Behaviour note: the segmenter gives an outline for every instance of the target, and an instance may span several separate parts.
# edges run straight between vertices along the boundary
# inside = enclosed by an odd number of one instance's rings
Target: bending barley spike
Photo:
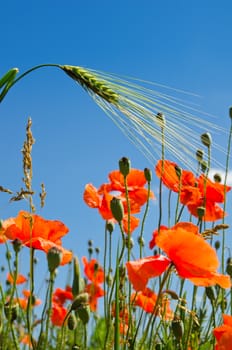
[[[96,76],[87,70],[81,67],[64,65],[65,66],[60,66],[61,69],[73,79],[77,81],[82,87],[93,92],[101,97],[107,101],[108,102],[117,105],[119,95],[107,86],[107,82],[103,80],[99,80]]]

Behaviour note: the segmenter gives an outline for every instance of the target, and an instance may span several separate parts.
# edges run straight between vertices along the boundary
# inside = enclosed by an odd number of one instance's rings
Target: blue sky
[[[200,109],[210,114],[217,116],[219,124],[226,128],[229,127],[228,109],[232,102],[232,72],[231,68],[232,56],[231,40],[232,36],[231,15],[232,5],[230,1],[157,1],[120,0],[116,1],[46,1],[42,0],[38,3],[10,1],[4,3],[1,7],[1,47],[0,76],[12,67],[18,67],[21,73],[37,64],[52,63],[76,65],[117,74],[131,76],[163,84],[195,93],[201,97],[196,99]],[[87,251],[87,239],[93,239],[96,245],[102,246],[104,224],[96,212],[85,206],[82,199],[82,195],[85,184],[91,182],[97,186],[107,180],[107,174],[118,166],[118,160],[123,156],[130,157],[133,167],[142,168],[150,166],[145,158],[80,87],[59,70],[54,68],[45,68],[31,74],[14,86],[0,106],[1,130],[1,166],[0,184],[17,191],[22,187],[22,163],[21,150],[24,139],[26,121],[30,115],[33,122],[32,130],[36,141],[33,149],[34,187],[38,194],[40,182],[44,182],[48,193],[45,208],[41,211],[36,198],[38,213],[49,219],[61,219],[70,229],[70,234],[64,240],[64,246],[73,249],[79,256]],[[9,204],[7,195],[2,194],[0,201],[1,215],[2,219],[16,215],[19,209],[28,207],[24,203]],[[148,242],[151,236],[151,230],[156,228],[156,220],[146,232]],[[222,134],[217,141],[226,146],[225,138]],[[154,205],[154,217],[157,218]]]

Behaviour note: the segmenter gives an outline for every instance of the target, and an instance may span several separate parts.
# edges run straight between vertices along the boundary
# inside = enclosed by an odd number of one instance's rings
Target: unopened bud
[[[145,179],[146,179],[148,183],[150,183],[152,179],[152,171],[150,169],[146,168],[144,169],[144,173]]]
[[[13,244],[13,248],[16,254],[17,253],[21,250],[22,245],[22,241],[18,239],[16,239],[11,243]]]
[[[220,241],[217,240],[217,242],[216,240],[214,246],[217,251],[220,247]]]
[[[62,251],[59,249],[55,247],[53,247],[48,251],[47,255],[48,267],[48,269],[50,273],[54,273],[55,269],[59,266],[62,260]]]
[[[198,162],[201,162],[203,159],[204,151],[200,149],[199,148],[196,152],[196,158]]]
[[[129,174],[131,167],[130,160],[128,158],[124,157],[119,160],[119,169],[122,175],[125,177]]]
[[[130,236],[130,239],[127,235],[124,239],[125,244],[128,249],[132,249],[134,245],[134,241],[133,240]]]
[[[139,236],[137,240],[138,243],[140,247],[144,247],[145,244],[144,239],[142,236]]]
[[[88,305],[84,305],[86,306],[79,307],[77,310],[77,313],[80,319],[83,323],[83,324],[87,324],[89,322],[90,316],[90,310]]]
[[[209,299],[211,302],[212,304],[215,300],[215,297],[213,288],[210,286],[205,288],[206,295]]]
[[[72,313],[70,313],[70,315],[68,317],[67,323],[69,330],[73,330],[76,329],[77,325],[77,321],[75,315]]]
[[[199,219],[202,219],[205,214],[205,207],[198,207],[197,210],[197,214]]]
[[[114,218],[119,222],[121,222],[124,216],[124,210],[123,205],[121,200],[115,197],[112,197],[114,198],[110,201],[110,205],[111,211],[112,213]]]
[[[11,322],[15,321],[17,319],[18,311],[18,304],[9,305],[11,304],[8,301],[4,306],[4,312],[7,319]]]
[[[81,278],[80,271],[80,267],[79,262],[77,257],[75,256],[73,259],[73,276],[72,289],[72,293],[74,297],[78,295],[80,292],[80,282]]]
[[[114,228],[114,223],[110,221],[108,221],[106,225],[106,227],[107,231],[111,234],[113,232]]]
[[[212,143],[212,139],[210,134],[208,132],[201,135],[201,141],[205,146],[210,147]]]
[[[179,166],[175,166],[175,170],[176,174],[179,179],[181,178],[182,170]]]
[[[201,170],[204,174],[208,169],[208,165],[206,161],[202,161],[201,164]]]
[[[226,272],[232,279],[232,258],[228,258],[227,261]]]
[[[76,297],[71,306],[71,312],[72,310],[76,310],[80,307],[87,304],[89,299],[89,297],[88,293],[84,292],[82,293],[81,293]]]
[[[156,121],[158,125],[162,128],[164,128],[165,124],[165,115],[164,117],[163,113],[159,113],[161,112],[157,113],[156,117]]]
[[[222,179],[220,174],[217,173],[213,175],[215,176],[213,177],[215,182],[217,183],[221,183],[221,181]]]
[[[232,107],[230,107],[229,110],[229,115],[232,120]]]

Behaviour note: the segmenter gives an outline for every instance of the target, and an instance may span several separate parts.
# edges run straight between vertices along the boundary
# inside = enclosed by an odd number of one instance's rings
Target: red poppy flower
[[[46,220],[41,217],[37,215],[28,213],[24,211],[20,211],[17,217],[8,219],[3,222],[3,226],[5,229],[4,233],[6,237],[12,240],[19,239],[23,245],[37,249],[45,251],[47,253],[52,247],[56,247],[62,251],[62,258],[61,265],[68,263],[72,258],[72,253],[68,251],[61,246],[61,238],[68,233],[68,229],[62,222],[55,220]]]
[[[223,319],[223,325],[222,325],[218,327],[214,328],[213,333],[216,338],[217,342],[215,349],[216,350],[231,350],[232,348],[232,316],[223,314]]]
[[[110,220],[115,221],[110,207],[110,203],[114,196],[109,193],[105,191],[100,195],[98,191],[92,184],[87,184],[84,193],[83,198],[85,202],[89,207],[98,209],[100,214],[104,220]],[[128,225],[127,206],[126,197],[116,197],[121,199],[124,209],[125,214],[123,220],[123,228],[126,233],[128,230]],[[130,230],[131,233],[138,227],[139,223],[139,219],[130,214]],[[133,214],[140,212],[140,205],[134,201],[130,201],[130,213]]]
[[[204,239],[201,235],[197,233],[195,225],[187,223],[179,223],[179,224],[170,229],[161,229],[159,233],[155,238],[155,244],[166,253],[167,257],[161,256],[153,256],[137,260],[138,261],[131,261],[126,264],[129,278],[135,290],[139,291],[144,289],[149,279],[159,275],[164,272],[170,263],[174,265],[180,277],[190,279],[195,285],[204,286],[209,286],[217,284],[224,288],[230,288],[231,286],[230,277],[217,273],[217,270],[219,266],[219,261],[217,257],[216,252]]]
[[[178,167],[176,163],[165,160],[160,160],[156,166],[156,174],[169,189],[175,192],[180,192],[180,202],[186,206],[191,214],[198,218],[199,217],[198,208],[203,207],[206,209],[202,220],[212,222],[223,218],[225,214],[222,208],[216,203],[223,203],[225,199],[225,192],[228,192],[231,188],[222,184],[214,182],[202,175],[197,179],[190,171],[182,170],[179,177],[177,172]]]
[[[199,285],[213,285],[218,284],[223,288],[229,288],[231,285],[229,277],[216,273],[219,266],[219,261],[217,257],[216,252],[204,239],[200,234],[196,234],[196,226],[188,223],[181,223],[170,229],[160,231],[160,233],[156,238],[156,243],[167,255],[174,265],[180,277],[191,279],[194,284]]]
[[[24,296],[24,298],[17,298],[16,301],[19,302],[20,307],[25,310],[27,309],[28,301],[29,296],[30,298],[30,291],[28,290],[23,290],[22,292]],[[33,301],[31,305],[33,307],[40,305],[42,302],[41,300],[37,298],[33,298]]]
[[[198,227],[192,223],[190,222],[180,222],[178,223],[171,228],[173,229],[184,228],[184,229],[189,231],[195,234],[198,234]],[[158,229],[154,231],[152,235],[153,235],[152,239],[149,243],[150,250],[151,249],[153,249],[156,245],[156,239],[159,234],[159,232],[168,230],[168,227],[161,225],[159,231]]]
[[[127,189],[130,200],[142,206],[146,203],[148,195],[148,190],[144,187],[147,182],[143,171],[136,169],[131,169],[126,179],[127,181]],[[99,194],[106,190],[108,192],[117,191],[121,193],[121,195],[125,197],[126,191],[124,181],[124,177],[119,170],[115,170],[110,173],[108,177],[109,177],[110,184],[105,184],[100,187]],[[150,196],[152,198],[154,198],[154,195],[151,191]]]
[[[22,274],[18,274],[16,280],[16,285],[22,284],[26,282],[27,282],[27,278],[23,275]],[[14,276],[13,278],[12,274],[8,273],[7,277],[7,281],[11,284],[15,283],[14,282]]]
[[[104,271],[102,267],[101,267],[96,259],[92,259],[88,262],[87,258],[85,256],[81,258],[84,265],[84,273],[87,278],[92,282],[98,284],[103,283],[104,281]]]
[[[67,285],[65,289],[60,288],[56,288],[52,296],[52,301],[57,304],[62,305],[60,306],[64,305],[67,300],[73,300],[73,296],[71,287]]]
[[[163,296],[160,301],[158,306],[157,303],[157,295],[149,288],[145,288],[144,290],[140,292],[132,293],[131,298],[132,304],[141,307],[145,312],[149,313],[153,313],[157,314],[162,318],[166,320],[172,320],[174,315],[174,314],[170,307],[170,302],[167,298]]]
[[[196,181],[194,174],[192,172],[185,170],[181,170],[181,176],[178,176],[178,175],[177,171],[178,167],[177,163],[167,160],[159,160],[157,163],[155,170],[156,170],[156,174],[160,179],[161,177],[162,181],[166,187],[175,192],[179,192],[183,186],[194,186]]]
[[[124,209],[125,216],[123,224],[124,231],[128,234],[128,205],[126,195],[126,190],[123,176],[119,170],[115,170],[110,173],[108,177],[109,179],[109,183],[105,183],[99,187],[99,190],[91,184],[86,185],[84,193],[83,198],[85,202],[89,207],[98,209],[100,214],[104,220],[114,220],[111,210],[110,204],[113,197],[120,199],[123,205]],[[143,171],[135,169],[131,169],[127,177],[127,191],[130,209],[130,233],[138,226],[140,220],[131,215],[131,214],[135,214],[140,212],[142,206],[147,202],[148,196],[148,191],[145,187],[147,181]],[[153,192],[150,192],[150,198],[154,198]]]
[[[57,303],[53,302],[52,305],[51,321],[54,326],[62,327],[65,317],[67,313],[67,309],[63,306]]]
[[[127,271],[128,273],[128,277],[133,286],[133,288],[137,291],[139,291],[144,290],[150,278],[158,276],[162,274],[167,268],[170,264],[171,263],[170,259],[166,257],[161,255],[156,255],[158,256],[153,256],[144,258],[134,261],[128,261],[126,264]]]
[[[86,291],[89,295],[89,301],[90,310],[94,312],[97,310],[98,302],[98,298],[102,297],[105,294],[103,289],[100,286],[100,285],[93,282],[94,283],[87,284],[85,288],[85,293]]]

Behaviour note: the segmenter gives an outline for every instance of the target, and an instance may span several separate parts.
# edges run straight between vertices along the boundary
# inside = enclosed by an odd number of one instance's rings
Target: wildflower
[[[181,194],[180,199],[181,203],[186,204],[188,209],[193,216],[199,217],[197,212],[198,208],[203,206],[205,207],[205,211],[203,219],[210,222],[222,219],[225,215],[224,210],[216,203],[223,203],[225,199],[225,193],[230,191],[231,187],[215,182],[213,182],[209,179],[202,175],[197,179],[197,187],[192,188],[188,186],[184,188]],[[186,194],[187,192],[191,194],[191,198],[186,201]]]
[[[103,289],[102,289],[100,285],[95,282],[94,282],[87,284],[85,287],[85,293],[86,291],[89,295],[89,299],[88,301],[90,308],[91,311],[94,312],[97,310],[98,302],[98,298],[102,297],[105,294]]]
[[[144,289],[149,279],[163,273],[170,264],[174,265],[177,272],[180,277],[189,279],[194,284],[200,286],[209,286],[217,284],[223,288],[227,288],[231,287],[230,277],[218,273],[219,261],[217,257],[216,252],[204,239],[200,234],[196,233],[196,226],[188,223],[179,223],[179,224],[170,229],[161,228],[159,233],[155,238],[155,244],[166,253],[167,257],[161,255],[148,257],[134,261],[130,261],[126,264],[128,272],[128,276],[135,290],[139,291]]]
[[[110,220],[115,221],[114,217],[111,210],[111,202],[113,198],[120,200],[124,210],[124,215],[122,219],[123,230],[128,234],[128,204],[126,196],[126,190],[124,182],[124,178],[120,171],[116,170],[109,173],[109,183],[102,184],[98,189],[91,184],[86,185],[83,197],[85,202],[89,207],[98,209],[100,214],[104,220]],[[130,214],[130,234],[139,226],[139,219],[132,215],[139,213],[141,209],[141,206],[145,204],[148,198],[148,190],[144,186],[146,185],[147,181],[145,177],[144,172],[136,169],[131,169],[127,177],[127,186]],[[150,191],[150,197],[154,199],[154,194]],[[118,195],[115,194],[117,191]]]
[[[99,264],[96,259],[92,259],[88,262],[85,256],[84,258],[83,256],[82,261],[84,265],[84,273],[87,278],[90,282],[91,283],[86,284],[84,291],[88,293],[89,295],[89,301],[88,301],[91,311],[95,312],[97,308],[97,304],[98,298],[104,296],[104,291],[101,287],[100,285],[104,282],[104,271],[102,267]]]
[[[40,216],[33,214],[31,214],[25,211],[20,211],[17,217],[8,219],[3,222],[3,226],[5,229],[4,233],[7,238],[13,240],[17,239],[21,240],[22,244],[28,247],[33,247],[31,248],[42,250],[47,253],[53,247],[58,249],[61,251],[62,255],[61,265],[67,264],[72,258],[72,253],[61,246],[61,238],[68,233],[68,229],[62,222],[55,220],[45,220]]]
[[[86,256],[82,257],[82,261],[84,265],[84,272],[86,276],[90,281],[95,283],[100,284],[104,282],[104,271],[102,267],[99,264],[96,259],[92,259],[88,262]]]
[[[119,315],[118,315],[120,323],[119,324],[119,331],[121,335],[126,335],[129,327],[129,311],[127,306],[125,305],[121,306],[119,306]],[[114,319],[116,316],[116,309],[115,302],[112,302],[111,313],[111,315]]]
[[[216,338],[217,342],[215,349],[216,350],[231,350],[232,348],[232,316],[224,314],[223,316],[222,314],[223,319],[223,323],[221,326],[214,328],[213,333]]]
[[[192,172],[185,170],[181,170],[181,176],[178,176],[177,167],[179,166],[175,163],[167,160],[159,160],[156,166],[156,174],[162,181],[166,187],[175,192],[180,192],[180,202],[185,205],[186,205],[190,213],[196,217],[199,217],[198,207],[204,207],[205,209],[202,219],[210,222],[222,219],[225,215],[224,210],[217,203],[223,203],[225,199],[225,193],[229,191],[231,188],[217,182],[213,182],[204,175],[197,177],[194,176]]]
[[[73,300],[73,296],[71,287],[67,285],[65,289],[60,288],[56,288],[52,296],[52,302],[53,302],[60,305],[64,305],[67,300]]]
[[[18,274],[16,278],[16,282],[15,280],[16,285],[22,284],[26,282],[27,282],[27,278],[23,275],[22,274]],[[12,274],[8,273],[7,277],[7,281],[11,284],[15,283],[14,282],[14,276],[13,278]]]
[[[179,192],[183,186],[193,186],[194,188],[196,180],[194,175],[191,171],[183,170],[181,172],[181,176],[178,176],[178,172],[177,170],[178,166],[177,163],[167,160],[159,160],[156,165],[156,169],[155,167],[157,177],[160,178],[166,187],[175,192]]]
[[[134,202],[141,206],[142,206],[146,203],[148,196],[148,190],[144,187],[147,182],[143,171],[136,169],[131,169],[127,177],[127,189],[129,198],[131,202]],[[103,190],[109,192],[116,191],[120,192],[121,196],[126,196],[126,190],[124,181],[124,177],[120,171],[116,170],[111,172],[110,172],[108,176],[109,180],[109,184],[104,184],[100,187],[99,192],[101,194]],[[154,195],[151,191],[150,196],[152,198],[154,198]]]
[[[53,302],[52,304],[51,321],[54,326],[62,327],[65,317],[67,313],[67,309],[63,306],[58,303]]]
[[[158,296],[149,288],[145,288],[144,290],[139,292],[133,293],[131,295],[131,299],[132,305],[135,305],[141,307],[145,312],[150,313],[158,314],[160,317],[166,320],[170,320],[173,319],[173,312],[170,307],[170,303],[168,299],[164,296],[161,296],[161,298],[159,302],[159,304],[157,304],[158,300]]]
[[[147,257],[133,261],[128,261],[126,264],[127,271],[128,275],[128,277],[133,286],[136,291],[140,291],[144,290],[150,278],[158,276],[162,274],[167,268],[170,264],[171,263],[170,259],[166,257],[161,255],[156,255],[158,256],[153,256]]]
[[[29,298],[31,294],[29,290],[23,290],[22,292],[24,297],[22,298],[17,298],[16,300],[19,304],[22,309],[26,310],[27,308]],[[32,300],[31,305],[32,307],[39,306],[42,302],[41,300],[33,296],[32,295]]]

